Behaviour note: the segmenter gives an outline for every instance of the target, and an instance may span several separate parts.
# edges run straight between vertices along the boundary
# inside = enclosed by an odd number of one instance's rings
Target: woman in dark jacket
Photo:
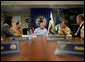
[[[7,16],[4,23],[3,24],[2,28],[1,29],[1,37],[10,37],[14,36],[13,31],[10,31],[11,26],[12,28],[13,22],[14,21],[12,16]]]

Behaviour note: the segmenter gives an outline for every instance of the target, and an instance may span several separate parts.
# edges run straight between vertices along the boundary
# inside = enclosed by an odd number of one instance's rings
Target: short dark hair
[[[67,26],[68,26],[68,21],[63,21]]]
[[[7,23],[9,26],[10,28],[12,26],[11,21],[13,17],[11,16],[6,16],[4,23]]]
[[[84,14],[80,14],[76,16],[78,17],[76,18],[80,18],[83,22],[84,20]]]
[[[20,24],[18,23],[20,22],[16,22],[16,25]]]

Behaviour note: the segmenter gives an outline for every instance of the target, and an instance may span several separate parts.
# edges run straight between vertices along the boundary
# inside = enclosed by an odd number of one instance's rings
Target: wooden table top
[[[57,42],[55,41],[48,41],[47,42],[46,37],[36,37],[38,38],[33,38],[31,42],[27,41],[25,41],[19,42],[20,48],[20,54],[11,55],[7,56],[1,56],[1,61],[84,61],[84,57],[80,57],[69,55],[55,55],[54,52],[56,48]],[[73,38],[69,41],[73,42],[71,41],[80,41],[80,39],[76,38]],[[4,39],[7,40],[9,39]]]

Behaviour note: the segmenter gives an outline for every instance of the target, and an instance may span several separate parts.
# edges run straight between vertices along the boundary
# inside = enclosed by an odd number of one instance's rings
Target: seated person
[[[12,16],[7,16],[1,28],[1,37],[13,37],[14,36],[13,31],[14,33],[13,29],[11,32],[11,28],[15,27],[13,25],[13,23],[14,21]]]
[[[35,35],[42,35],[46,36],[48,33],[46,28],[45,27],[46,23],[45,25],[45,22],[42,22],[40,25],[40,27],[36,28],[34,32]]]
[[[61,28],[58,32],[59,35],[70,35],[71,34],[71,30],[70,29],[67,25],[68,25],[67,21],[63,21],[61,25]]]
[[[80,36],[83,40],[84,38],[84,15],[83,14],[79,14],[76,18],[76,21],[78,25],[79,23],[79,27],[75,34],[72,36],[76,35],[75,36],[80,38]]]
[[[15,36],[22,36],[22,34],[20,30],[20,23],[18,22],[17,21],[14,33]]]

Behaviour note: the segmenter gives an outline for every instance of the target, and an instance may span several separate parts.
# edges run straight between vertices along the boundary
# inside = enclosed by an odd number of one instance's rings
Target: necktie
[[[80,29],[80,26],[75,34],[76,35],[77,35]]]

